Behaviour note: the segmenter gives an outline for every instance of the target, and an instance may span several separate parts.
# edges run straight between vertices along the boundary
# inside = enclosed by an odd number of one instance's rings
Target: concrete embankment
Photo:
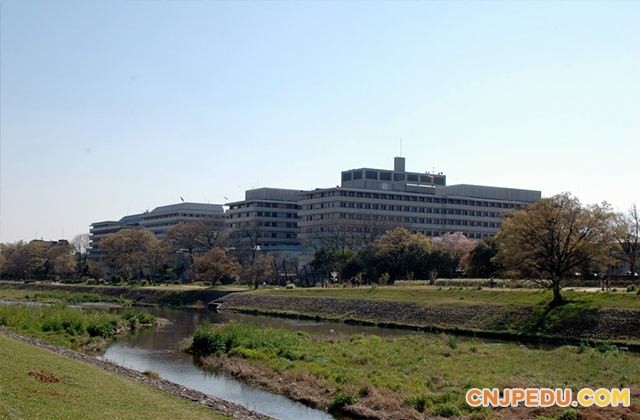
[[[209,302],[223,297],[230,292],[210,289],[195,289],[179,290],[168,288],[117,287],[111,286],[71,285],[66,284],[34,283],[0,282],[0,286],[37,291],[57,291],[77,293],[85,293],[119,297],[130,300],[137,305],[159,305],[182,306],[206,306]]]
[[[281,296],[245,293],[227,295],[221,299],[221,309],[232,310],[250,313],[313,319],[339,320],[349,323],[359,323],[384,327],[406,328],[438,332],[446,332],[492,338],[571,344],[590,340],[611,342],[640,351],[640,325],[637,321],[640,317],[640,311],[614,308],[586,309],[558,317],[553,310],[531,305],[465,304],[429,305],[406,302],[315,297]]]

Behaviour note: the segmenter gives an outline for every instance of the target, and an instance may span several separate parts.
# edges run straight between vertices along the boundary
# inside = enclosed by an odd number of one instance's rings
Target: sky
[[[90,222],[115,219],[180,200],[219,203],[243,199],[246,188],[267,187],[306,189],[339,185],[341,170],[364,167],[392,168],[394,156],[401,154],[407,158],[407,170],[445,172],[448,184],[465,183],[541,190],[544,197],[569,190],[586,204],[607,201],[618,210],[640,202],[640,1],[507,2],[475,1],[424,2],[334,1],[71,1],[0,0],[0,241],[69,238],[89,230]]]

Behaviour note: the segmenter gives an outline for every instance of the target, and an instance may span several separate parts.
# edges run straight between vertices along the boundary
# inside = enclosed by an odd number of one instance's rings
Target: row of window
[[[448,230],[430,230],[412,229],[412,233],[422,234],[426,236],[433,237],[443,236],[448,233],[452,234],[456,232]],[[325,232],[335,234],[335,230],[331,228],[319,227],[317,228],[308,228],[303,231],[306,236],[316,236]],[[487,238],[492,235],[491,233],[462,231],[465,236],[472,239],[482,239]],[[354,227],[348,231],[355,233],[359,233],[364,236],[369,233],[366,227]]]
[[[509,208],[514,208],[523,207],[525,204],[519,204],[502,202],[482,201],[467,199],[457,199],[441,197],[436,197],[420,195],[404,195],[355,191],[337,190],[320,192],[306,194],[305,199],[307,200],[334,196],[379,199],[382,200],[405,201],[444,204],[460,205],[482,207]]]
[[[287,222],[288,223],[282,222],[259,222],[257,223],[259,226],[272,227],[293,228],[297,228],[297,223]]]
[[[309,222],[333,219],[337,218],[342,219],[368,221],[377,221],[402,224],[417,224],[438,225],[461,226],[465,226],[489,228],[496,229],[500,227],[501,222],[492,222],[460,219],[430,218],[415,217],[397,216],[375,215],[352,213],[335,213],[331,214],[324,214],[307,216],[303,219]]]
[[[247,202],[242,204],[232,205],[229,208],[230,210],[242,208],[255,207],[273,208],[286,209],[298,209],[300,205],[289,203],[282,203],[260,202]]]
[[[268,212],[258,211],[256,212],[245,212],[230,214],[227,215],[228,219],[235,219],[249,217],[265,217],[282,218],[295,219],[299,216],[295,213],[284,213]]]
[[[193,217],[197,218],[214,217],[219,216],[217,217],[222,217],[222,213],[213,214],[209,213],[204,214],[200,213],[173,213],[169,214],[165,214],[152,216],[148,215],[143,216],[143,221],[153,220],[173,218],[184,217]]]
[[[156,223],[148,224],[144,224],[143,226],[149,229],[154,228],[165,227],[174,226],[180,223],[177,221],[173,221],[171,222]]]
[[[369,170],[364,170],[364,178],[370,180],[390,181],[399,182],[408,181],[440,185],[444,186],[446,183],[446,179],[444,176],[430,175],[425,174],[383,171]],[[342,181],[345,182],[355,180],[359,180],[363,178],[363,171],[358,171],[342,172]]]
[[[461,209],[422,207],[379,204],[375,203],[347,202],[326,202],[303,206],[305,210],[314,210],[326,208],[349,208],[370,210],[389,211],[416,213],[439,214],[459,215],[479,217],[491,217],[495,218],[500,216],[500,212],[467,210]]]

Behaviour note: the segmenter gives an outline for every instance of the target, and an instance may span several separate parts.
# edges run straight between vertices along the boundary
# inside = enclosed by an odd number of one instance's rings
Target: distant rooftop
[[[218,204],[201,203],[187,202],[178,203],[162,206],[157,207],[148,213],[160,214],[177,211],[205,211],[218,212],[222,213],[224,211],[222,205]]]

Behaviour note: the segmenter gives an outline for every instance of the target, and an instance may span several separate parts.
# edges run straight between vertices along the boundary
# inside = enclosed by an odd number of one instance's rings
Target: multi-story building
[[[300,207],[298,203],[302,196],[303,191],[286,189],[266,188],[259,188],[245,191],[245,200],[227,203],[228,209],[226,215],[226,221],[228,228],[237,231],[244,229],[249,235],[253,234],[257,236],[256,243],[261,252],[269,252],[277,254],[301,252],[301,245],[298,235],[298,211]]]
[[[115,233],[123,229],[132,228],[145,228],[150,230],[158,239],[162,239],[167,231],[172,227],[181,223],[196,222],[208,218],[224,219],[224,211],[222,205],[217,204],[195,203],[182,202],[180,203],[157,207],[151,211],[149,211],[139,214],[127,215],[117,221],[109,221],[95,222],[91,224],[90,235],[89,256],[94,259],[102,257],[103,253],[100,248],[100,241],[109,234]]]
[[[336,230],[364,231],[376,225],[391,226],[403,226],[414,232],[418,232],[433,237],[450,232],[463,232],[468,238],[481,239],[496,233],[499,229],[504,211],[523,207],[541,198],[540,191],[472,185],[465,184],[446,186],[446,175],[441,174],[406,172],[404,158],[395,158],[393,170],[362,168],[342,172],[342,183],[339,187],[319,189],[304,192],[300,201],[299,222],[301,241],[311,241],[335,234]]]

